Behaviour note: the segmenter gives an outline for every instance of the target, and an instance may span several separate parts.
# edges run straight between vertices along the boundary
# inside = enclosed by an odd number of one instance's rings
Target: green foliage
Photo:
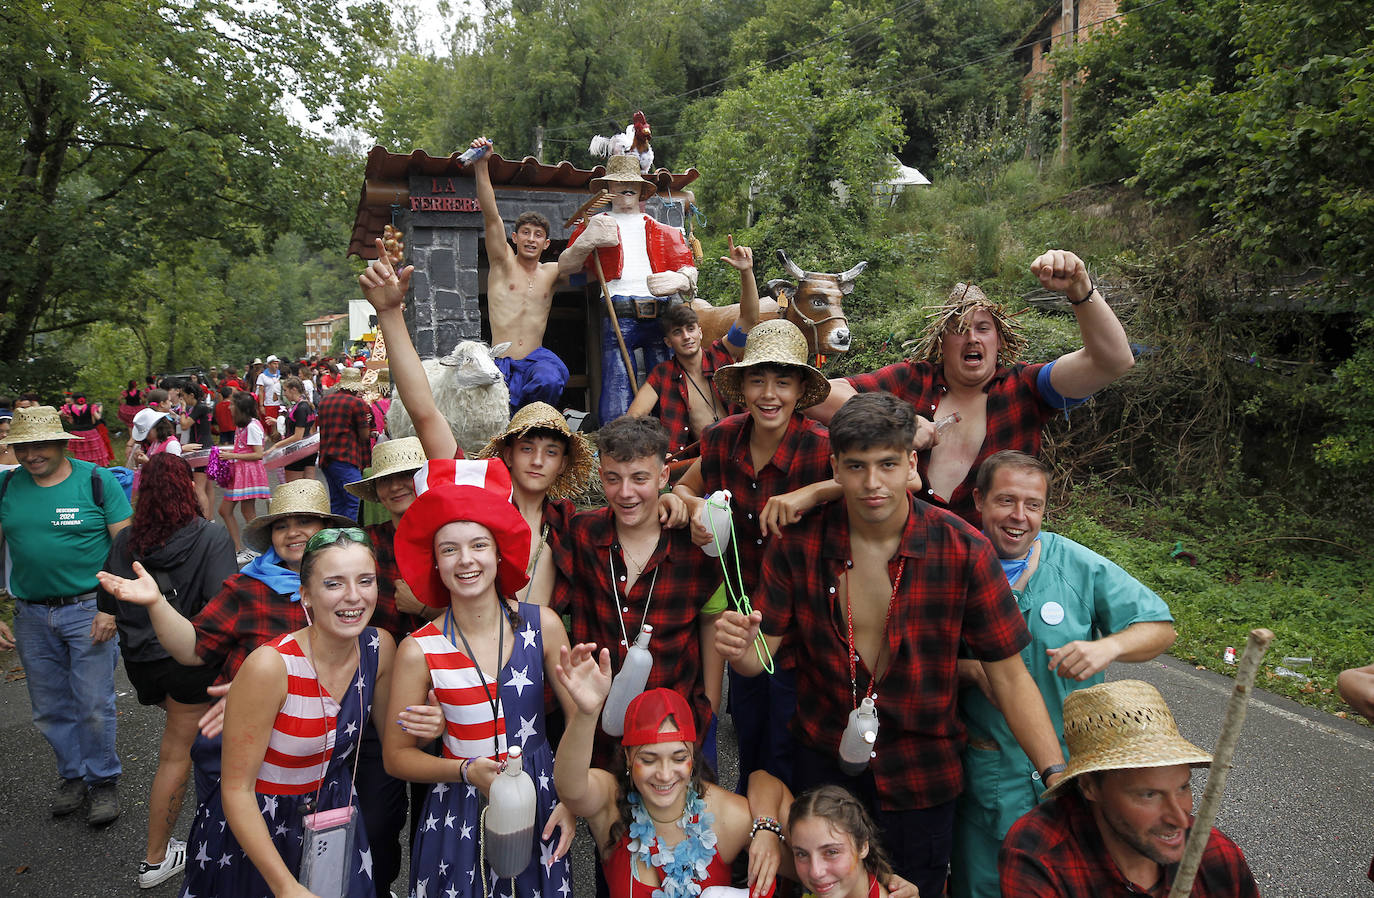
[[[990,105],[970,105],[953,112],[946,112],[936,119],[936,131],[939,142],[939,152],[936,172],[954,178],[977,190],[984,203],[990,202],[1010,165],[1024,155],[1029,131],[1024,119],[1012,106],[999,104]]]
[[[266,245],[278,231],[295,228],[317,246],[337,238],[323,223],[339,214],[355,193],[356,161],[329,156],[327,145],[291,122],[284,113],[288,89],[313,118],[328,110],[350,120],[363,103],[372,46],[386,17],[382,4],[325,0],[252,9],[226,3],[17,0],[0,12],[0,31],[6,51],[0,58],[0,129],[0,250],[8,261],[0,277],[0,357],[15,358],[34,334],[54,333],[128,315],[127,297],[132,280],[154,264],[183,258],[197,239],[213,239],[243,254]]]

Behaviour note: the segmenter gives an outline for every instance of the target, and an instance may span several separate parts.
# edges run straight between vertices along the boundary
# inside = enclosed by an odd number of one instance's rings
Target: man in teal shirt
[[[5,443],[14,449],[20,467],[0,476],[0,537],[6,541],[13,566],[9,589],[16,599],[13,633],[0,622],[0,647],[16,641],[26,673],[34,723],[53,748],[61,778],[51,809],[55,817],[72,813],[90,796],[87,822],[94,826],[108,824],[120,815],[116,785],[121,769],[115,746],[114,672],[118,657],[113,616],[96,611],[96,573],[103,568],[114,534],[128,525],[132,510],[121,486],[109,470],[65,456],[68,439],[56,410],[46,405],[17,410]]]
[[[974,497],[982,516],[984,532],[996,550],[1033,639],[1021,654],[1044,699],[1062,746],[1064,698],[1072,691],[1103,682],[1105,668],[1114,661],[1141,662],[1154,658],[1172,645],[1175,637],[1171,614],[1163,600],[1111,561],[1064,537],[1040,530],[1048,495],[1049,470],[1042,461],[1018,451],[1001,451],[989,457],[979,469]],[[1045,790],[1038,771],[1019,748],[1002,715],[990,699],[978,664],[961,662],[960,715],[969,733],[964,755],[965,788],[958,802],[950,885],[953,898],[1001,898],[996,855],[1012,823],[1034,807]]]

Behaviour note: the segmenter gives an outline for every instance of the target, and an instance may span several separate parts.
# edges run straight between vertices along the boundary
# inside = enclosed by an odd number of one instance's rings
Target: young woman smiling
[[[787,835],[798,877],[812,898],[890,898],[882,883],[891,881],[892,871],[879,839],[877,828],[860,802],[843,787],[829,785],[816,788],[797,798],[788,814]]]

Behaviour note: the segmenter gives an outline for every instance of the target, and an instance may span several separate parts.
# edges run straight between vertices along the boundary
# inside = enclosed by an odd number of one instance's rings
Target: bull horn
[[[779,260],[788,274],[799,281],[806,279],[806,272],[789,259],[786,254],[782,249],[778,249],[776,253]]]
[[[838,275],[838,281],[842,294],[847,295],[852,291],[856,278],[867,268],[867,261],[861,261],[852,268]]]

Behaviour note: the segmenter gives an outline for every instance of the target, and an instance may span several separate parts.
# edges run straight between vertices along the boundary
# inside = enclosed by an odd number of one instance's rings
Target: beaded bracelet
[[[780,823],[774,818],[767,816],[759,816],[754,819],[750,834],[750,840],[754,838],[758,831],[763,830],[771,832],[778,836],[781,841],[785,841]]]
[[[475,758],[469,758],[464,760],[460,768],[460,776],[464,784],[471,785],[468,775],[470,767],[475,760]]]

